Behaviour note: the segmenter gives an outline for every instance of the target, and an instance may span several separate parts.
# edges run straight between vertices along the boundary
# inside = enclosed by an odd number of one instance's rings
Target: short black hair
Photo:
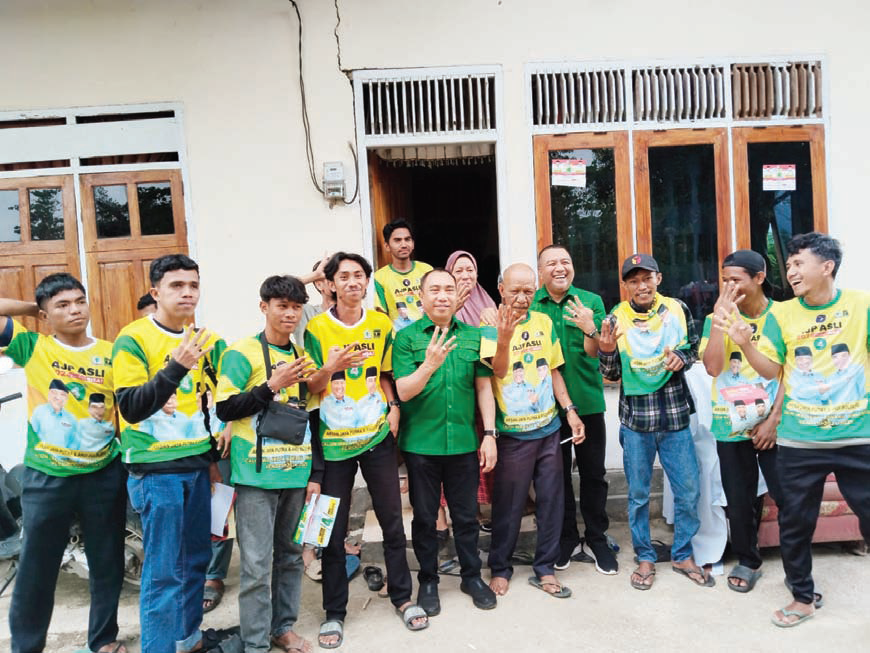
[[[350,260],[359,264],[362,268],[367,279],[371,278],[372,270],[372,266],[364,257],[358,254],[339,251],[332,256],[324,267],[324,274],[327,280],[333,281],[336,273],[341,262],[345,260]]]
[[[445,273],[453,279],[455,284],[456,279],[453,274],[444,268],[437,267],[428,271],[421,277],[420,282],[420,291],[422,292],[426,285],[426,282],[430,275],[434,273]]]
[[[140,297],[137,303],[137,311],[140,311],[152,305],[156,305],[156,301],[150,293],[146,293]]]
[[[40,281],[35,290],[35,300],[40,309],[44,309],[46,302],[61,292],[68,290],[79,290],[84,294],[86,294],[85,288],[79,280],[67,273],[55,273],[47,276]]]
[[[557,243],[553,243],[542,248],[538,253],[537,257],[538,263],[542,255],[546,252],[553,249],[560,249],[566,251],[571,258],[571,254],[567,246]]]
[[[265,279],[261,285],[259,291],[260,297],[262,301],[267,303],[273,299],[279,299],[302,304],[307,303],[309,298],[306,292],[304,284],[296,277],[289,275],[274,275]]]
[[[382,232],[385,241],[389,241],[392,234],[396,229],[404,228],[408,230],[412,238],[414,237],[413,231],[409,222],[403,218],[399,218],[388,223],[383,227]]]
[[[183,254],[179,253],[159,257],[151,262],[149,273],[149,278],[152,286],[157,286],[167,272],[179,270],[192,270],[199,273],[199,269],[198,265],[194,260]]]
[[[836,277],[842,258],[842,249],[839,241],[828,235],[817,232],[808,232],[810,233],[800,234],[795,236],[787,243],[787,254],[789,257],[796,254],[805,249],[809,250],[823,261],[829,260],[834,262],[834,268],[832,273],[832,277]]]

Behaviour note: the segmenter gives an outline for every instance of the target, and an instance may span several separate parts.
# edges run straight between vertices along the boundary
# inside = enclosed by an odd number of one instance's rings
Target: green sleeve
[[[112,355],[113,361],[121,351],[126,352],[140,361],[146,370],[148,369],[147,357],[139,342],[135,340],[132,336],[126,335],[122,335],[117,338],[113,345]]]
[[[375,307],[383,312],[388,312],[385,289],[380,282],[376,279],[374,283],[376,294],[375,303]]]
[[[223,339],[218,339],[215,344],[210,354],[211,361],[213,366],[216,370],[220,368],[220,362],[223,355],[227,349],[227,342]]]
[[[760,352],[768,358],[780,364],[784,364],[786,357],[786,343],[784,342],[780,326],[775,316],[771,314],[765,321],[762,333],[769,347],[763,345],[759,348]]]
[[[222,357],[220,367],[220,377],[225,378],[238,390],[243,391],[247,384],[251,374],[252,368],[250,362],[246,356],[239,351],[232,349],[228,349]]]
[[[393,347],[392,358],[393,374],[396,379],[408,376],[417,370],[413,357],[412,338],[409,333],[412,329],[408,327],[396,334],[395,341]]]
[[[711,332],[712,328],[712,315],[708,315],[705,319],[702,331],[702,335],[699,347],[699,357],[703,357]]]
[[[318,338],[307,328],[304,335],[304,346],[307,354],[319,369],[323,366],[324,362],[322,348]]]
[[[391,373],[393,368],[392,367],[393,341],[394,339],[392,330],[389,330],[386,335],[384,352],[380,368],[382,372],[386,372]]]
[[[492,326],[481,326],[481,341],[480,356],[482,360],[491,358],[495,355],[497,348],[497,328]]]
[[[39,337],[39,333],[23,332],[17,335],[11,342],[5,352],[18,366],[24,367],[32,355]]]
[[[594,300],[592,301],[593,319],[596,329],[600,331],[603,321],[606,316],[606,312],[602,298],[598,295],[594,293]]]

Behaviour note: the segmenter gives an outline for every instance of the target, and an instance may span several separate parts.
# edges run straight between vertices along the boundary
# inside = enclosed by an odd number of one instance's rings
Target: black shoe
[[[463,580],[460,585],[460,590],[465,593],[471,596],[474,606],[480,609],[486,610],[495,608],[497,604],[497,598],[495,594],[485,582],[479,577],[468,581]]]
[[[596,570],[603,574],[612,575],[618,573],[618,563],[613,552],[606,541],[587,543],[589,544],[589,555],[594,559]]]
[[[429,617],[440,615],[441,606],[438,591],[438,583],[433,581],[420,583],[417,599],[417,605],[423,609]]]

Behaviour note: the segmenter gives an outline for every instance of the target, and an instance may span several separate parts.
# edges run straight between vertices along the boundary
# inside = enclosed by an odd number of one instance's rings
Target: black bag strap
[[[272,370],[271,358],[269,353],[268,344],[264,332],[260,332],[259,338],[262,348],[266,372],[266,377],[267,381],[271,378]],[[307,386],[299,382],[299,398],[300,402],[305,403],[307,395]],[[291,340],[291,350],[295,359],[299,358],[298,354]]]

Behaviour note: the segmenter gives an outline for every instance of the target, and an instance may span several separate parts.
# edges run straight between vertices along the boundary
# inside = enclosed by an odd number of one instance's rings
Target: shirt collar
[[[559,302],[553,299],[546,287],[547,286],[543,286],[536,291],[533,301],[545,302],[545,301],[560,305],[566,301],[568,297],[577,297],[580,295],[577,289],[572,284]]]
[[[420,330],[428,332],[434,329],[435,325],[429,316],[424,313],[419,319],[420,325]],[[452,331],[457,323],[455,315],[451,317],[451,321],[447,331]]]

